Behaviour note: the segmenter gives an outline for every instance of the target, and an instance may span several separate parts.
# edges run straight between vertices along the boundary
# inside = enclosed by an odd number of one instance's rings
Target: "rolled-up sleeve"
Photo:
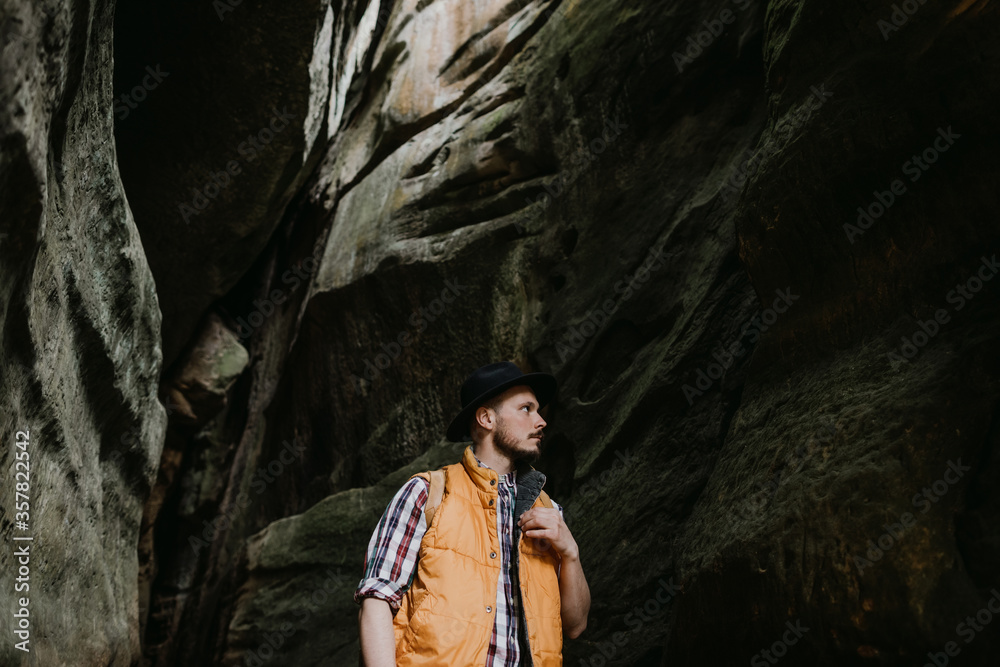
[[[388,602],[394,613],[399,609],[403,596],[410,585],[416,570],[421,540],[426,529],[423,519],[423,511],[428,495],[429,483],[419,476],[407,481],[397,492],[388,505],[370,539],[365,560],[364,575],[354,594],[354,601],[360,605],[363,597],[377,597]]]

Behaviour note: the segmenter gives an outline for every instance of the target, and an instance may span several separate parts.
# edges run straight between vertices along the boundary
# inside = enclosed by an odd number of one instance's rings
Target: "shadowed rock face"
[[[125,0],[116,12],[116,92],[114,104],[119,155],[130,202],[157,283],[164,323],[164,361],[169,367],[196,333],[197,323],[211,304],[229,292],[259,254],[280,222],[282,211],[300,187],[327,140],[325,110],[329,93],[330,30],[327,4],[314,1],[284,3],[140,2]]]
[[[5,545],[0,552],[0,597],[4,612],[0,665],[129,665],[140,654],[137,544],[142,507],[157,474],[166,420],[155,393],[161,369],[160,316],[153,280],[119,177],[110,107],[113,5],[52,1],[0,3],[0,399],[0,467],[3,484],[0,519]],[[17,638],[15,612],[28,622],[27,634]]]
[[[110,9],[44,5],[2,25],[28,37],[5,46],[1,117],[0,285],[4,306],[4,438],[25,423],[37,431],[38,494],[53,503],[34,514],[52,549],[39,577],[54,587],[33,603],[54,664],[339,665],[358,661],[356,589],[369,536],[388,500],[411,473],[458,461],[463,447],[442,439],[467,373],[498,358],[557,375],[560,393],[548,409],[542,469],[578,543],[594,602],[585,634],[565,643],[564,664],[665,665],[791,664],[912,665],[956,642],[967,665],[993,664],[1000,625],[964,626],[1000,584],[997,354],[1000,235],[997,231],[997,13],[988,3],[838,6],[806,2],[460,2],[456,0],[264,4],[122,4],[117,8],[112,102]],[[81,621],[56,612],[58,599],[82,617],[108,617],[104,632],[80,638]],[[89,568],[101,595],[64,581],[67,568]],[[128,203],[117,178],[112,114]],[[166,370],[160,368],[160,307]]]

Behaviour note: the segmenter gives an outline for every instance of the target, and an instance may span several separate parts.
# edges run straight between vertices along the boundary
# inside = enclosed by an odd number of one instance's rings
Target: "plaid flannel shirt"
[[[417,568],[420,544],[424,533],[423,512],[429,493],[429,482],[417,477],[407,481],[398,491],[388,505],[370,540],[367,551],[364,576],[354,594],[354,601],[360,604],[363,597],[376,597],[387,601],[395,614],[401,605],[402,597],[411,584]],[[521,651],[518,632],[520,596],[518,588],[511,576],[511,554],[513,535],[513,515],[516,469],[499,477],[497,524],[498,537],[501,545],[501,558],[495,607],[496,615],[485,667],[519,667]],[[563,508],[553,500],[553,505],[563,514]],[[479,467],[488,467],[476,457]],[[531,664],[529,655],[524,664]]]

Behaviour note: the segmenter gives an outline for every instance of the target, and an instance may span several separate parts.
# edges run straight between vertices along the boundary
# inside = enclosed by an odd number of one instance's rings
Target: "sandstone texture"
[[[1000,356],[1000,250],[996,107],[1000,99],[1000,15],[988,1],[824,4],[810,0],[620,0],[361,0],[84,6],[48,0],[31,9],[2,0],[3,45],[0,87],[0,253],[2,438],[31,427],[38,592],[32,607],[37,656],[0,648],[3,664],[335,666],[358,663],[356,588],[370,534],[391,496],[412,473],[458,461],[464,446],[443,439],[465,377],[478,366],[503,358],[558,377],[540,468],[578,543],[593,598],[587,630],[564,646],[564,665],[622,665],[919,665],[954,642],[956,664],[992,666],[1000,647],[1000,622],[970,625],[1000,585]],[[1,553],[4,612],[14,606],[9,549]],[[4,534],[16,533],[7,497],[0,504]],[[12,480],[14,447],[0,450]]]
[[[0,3],[0,62],[0,414],[2,489],[0,516],[4,545],[0,553],[0,597],[3,613],[0,665],[131,665],[140,653],[137,544],[142,511],[160,462],[167,415],[156,395],[161,369],[161,316],[152,274],[119,176],[111,106],[113,3],[21,2]],[[27,608],[30,641],[17,650],[14,613]],[[28,479],[16,477],[15,463],[27,461]],[[15,446],[18,431],[28,433],[24,450]],[[13,541],[12,536],[32,537],[31,541]],[[23,488],[28,500],[14,495]]]

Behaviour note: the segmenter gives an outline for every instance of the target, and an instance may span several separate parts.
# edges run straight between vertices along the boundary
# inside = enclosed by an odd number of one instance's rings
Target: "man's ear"
[[[490,410],[484,406],[479,406],[474,413],[474,421],[487,430],[492,430],[492,427],[495,422],[491,417]],[[482,414],[482,419],[480,418]]]

